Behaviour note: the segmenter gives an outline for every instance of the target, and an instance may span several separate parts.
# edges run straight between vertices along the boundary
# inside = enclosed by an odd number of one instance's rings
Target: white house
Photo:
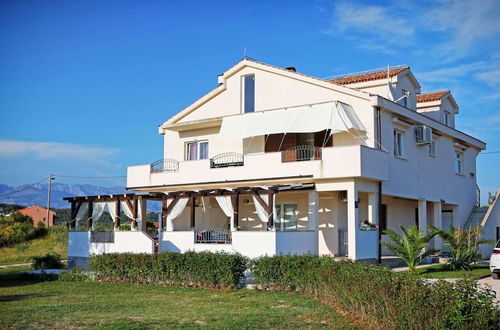
[[[127,188],[139,192],[135,195],[71,198],[74,219],[96,218],[106,205],[116,213],[122,210],[139,223],[147,200],[163,201],[163,220],[159,230],[157,249],[161,251],[223,251],[238,252],[249,257],[284,254],[313,254],[345,257],[370,263],[379,259],[379,234],[383,229],[416,224],[425,232],[428,224],[443,228],[463,225],[479,201],[476,180],[476,155],[487,147],[484,142],[455,129],[455,118],[459,109],[450,91],[422,94],[420,86],[409,67],[399,67],[325,80],[298,73],[292,66],[285,69],[245,58],[218,77],[218,86],[163,123],[158,129],[164,140],[163,158],[155,163],[128,167]],[[70,245],[70,256],[84,258],[97,250],[90,233],[73,232],[73,245],[82,247],[78,251]],[[114,235],[135,235],[142,241],[144,232],[114,233]],[[112,241],[100,246],[100,252],[111,249]],[[125,250],[135,251],[135,242],[130,242]],[[154,244],[150,240],[146,248],[152,251]],[[441,249],[441,242],[435,239],[434,245]],[[145,229],[144,220],[138,228]]]

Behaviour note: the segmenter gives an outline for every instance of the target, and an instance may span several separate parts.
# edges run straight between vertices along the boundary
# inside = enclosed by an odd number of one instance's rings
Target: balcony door
[[[275,222],[276,231],[296,231],[297,227],[298,209],[297,204],[289,203],[285,203],[281,204],[276,204],[277,218]]]

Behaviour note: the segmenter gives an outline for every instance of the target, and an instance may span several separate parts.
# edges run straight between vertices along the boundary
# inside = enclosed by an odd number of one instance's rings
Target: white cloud
[[[111,148],[89,146],[77,144],[52,142],[36,142],[24,141],[0,140],[0,158],[7,158],[30,154],[42,159],[70,159],[81,160],[89,162],[105,162],[114,156],[119,152],[119,149]]]
[[[421,81],[433,83],[436,82],[452,82],[459,78],[473,74],[478,74],[478,72],[483,72],[492,66],[483,61],[476,62],[469,63],[451,67],[448,67],[432,71],[415,73],[419,80]]]

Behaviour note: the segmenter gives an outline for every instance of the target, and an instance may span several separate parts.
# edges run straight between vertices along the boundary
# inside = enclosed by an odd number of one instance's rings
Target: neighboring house
[[[31,206],[17,211],[21,213],[32,218],[34,226],[38,226],[40,222],[41,223],[43,223],[47,228],[47,226],[52,227],[54,224],[57,217],[57,216],[56,212],[52,211],[49,212],[49,221],[47,224],[47,209],[39,206]]]
[[[480,224],[483,229],[483,238],[491,240],[495,242],[500,241],[500,191],[497,191],[491,204],[487,207],[481,208],[484,209],[483,216],[479,216],[479,224],[472,221],[471,226]],[[482,254],[485,259],[489,258],[493,249],[493,245],[489,244],[485,245],[480,246]]]
[[[348,257],[354,260],[373,262],[379,258],[379,232],[387,228],[400,231],[399,227],[416,224],[426,233],[428,225],[444,228],[463,225],[478,202],[476,179],[476,156],[487,147],[483,142],[454,128],[458,107],[449,91],[421,94],[420,86],[409,67],[399,67],[325,80],[298,73],[292,67],[284,69],[248,59],[244,59],[218,77],[219,86],[162,124],[158,129],[164,137],[163,159],[155,163],[128,167],[127,189],[138,191],[137,195],[92,196],[66,199],[73,205],[73,218],[97,220],[95,205],[105,205],[114,212],[122,210],[133,219],[138,220],[148,200],[163,201],[163,221],[159,233],[159,251],[221,251],[238,252],[249,257],[283,254],[310,254]],[[70,256],[86,258],[91,253],[134,250],[111,245],[101,246],[88,233],[70,233],[89,243],[84,249],[72,251],[70,242]],[[441,249],[441,240],[435,240],[432,244]]]

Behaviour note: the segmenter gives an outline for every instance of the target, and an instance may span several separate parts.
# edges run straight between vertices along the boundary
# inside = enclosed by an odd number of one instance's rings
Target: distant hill
[[[70,208],[69,202],[63,201],[62,197],[79,196],[125,193],[127,191],[122,187],[107,187],[84,184],[73,184],[53,183],[51,191],[51,208]],[[1,196],[22,189],[30,185],[12,187],[4,184],[0,184],[0,203],[7,204],[16,204],[25,206],[38,205],[46,208],[47,198],[47,184],[39,184],[20,192],[5,196]]]

